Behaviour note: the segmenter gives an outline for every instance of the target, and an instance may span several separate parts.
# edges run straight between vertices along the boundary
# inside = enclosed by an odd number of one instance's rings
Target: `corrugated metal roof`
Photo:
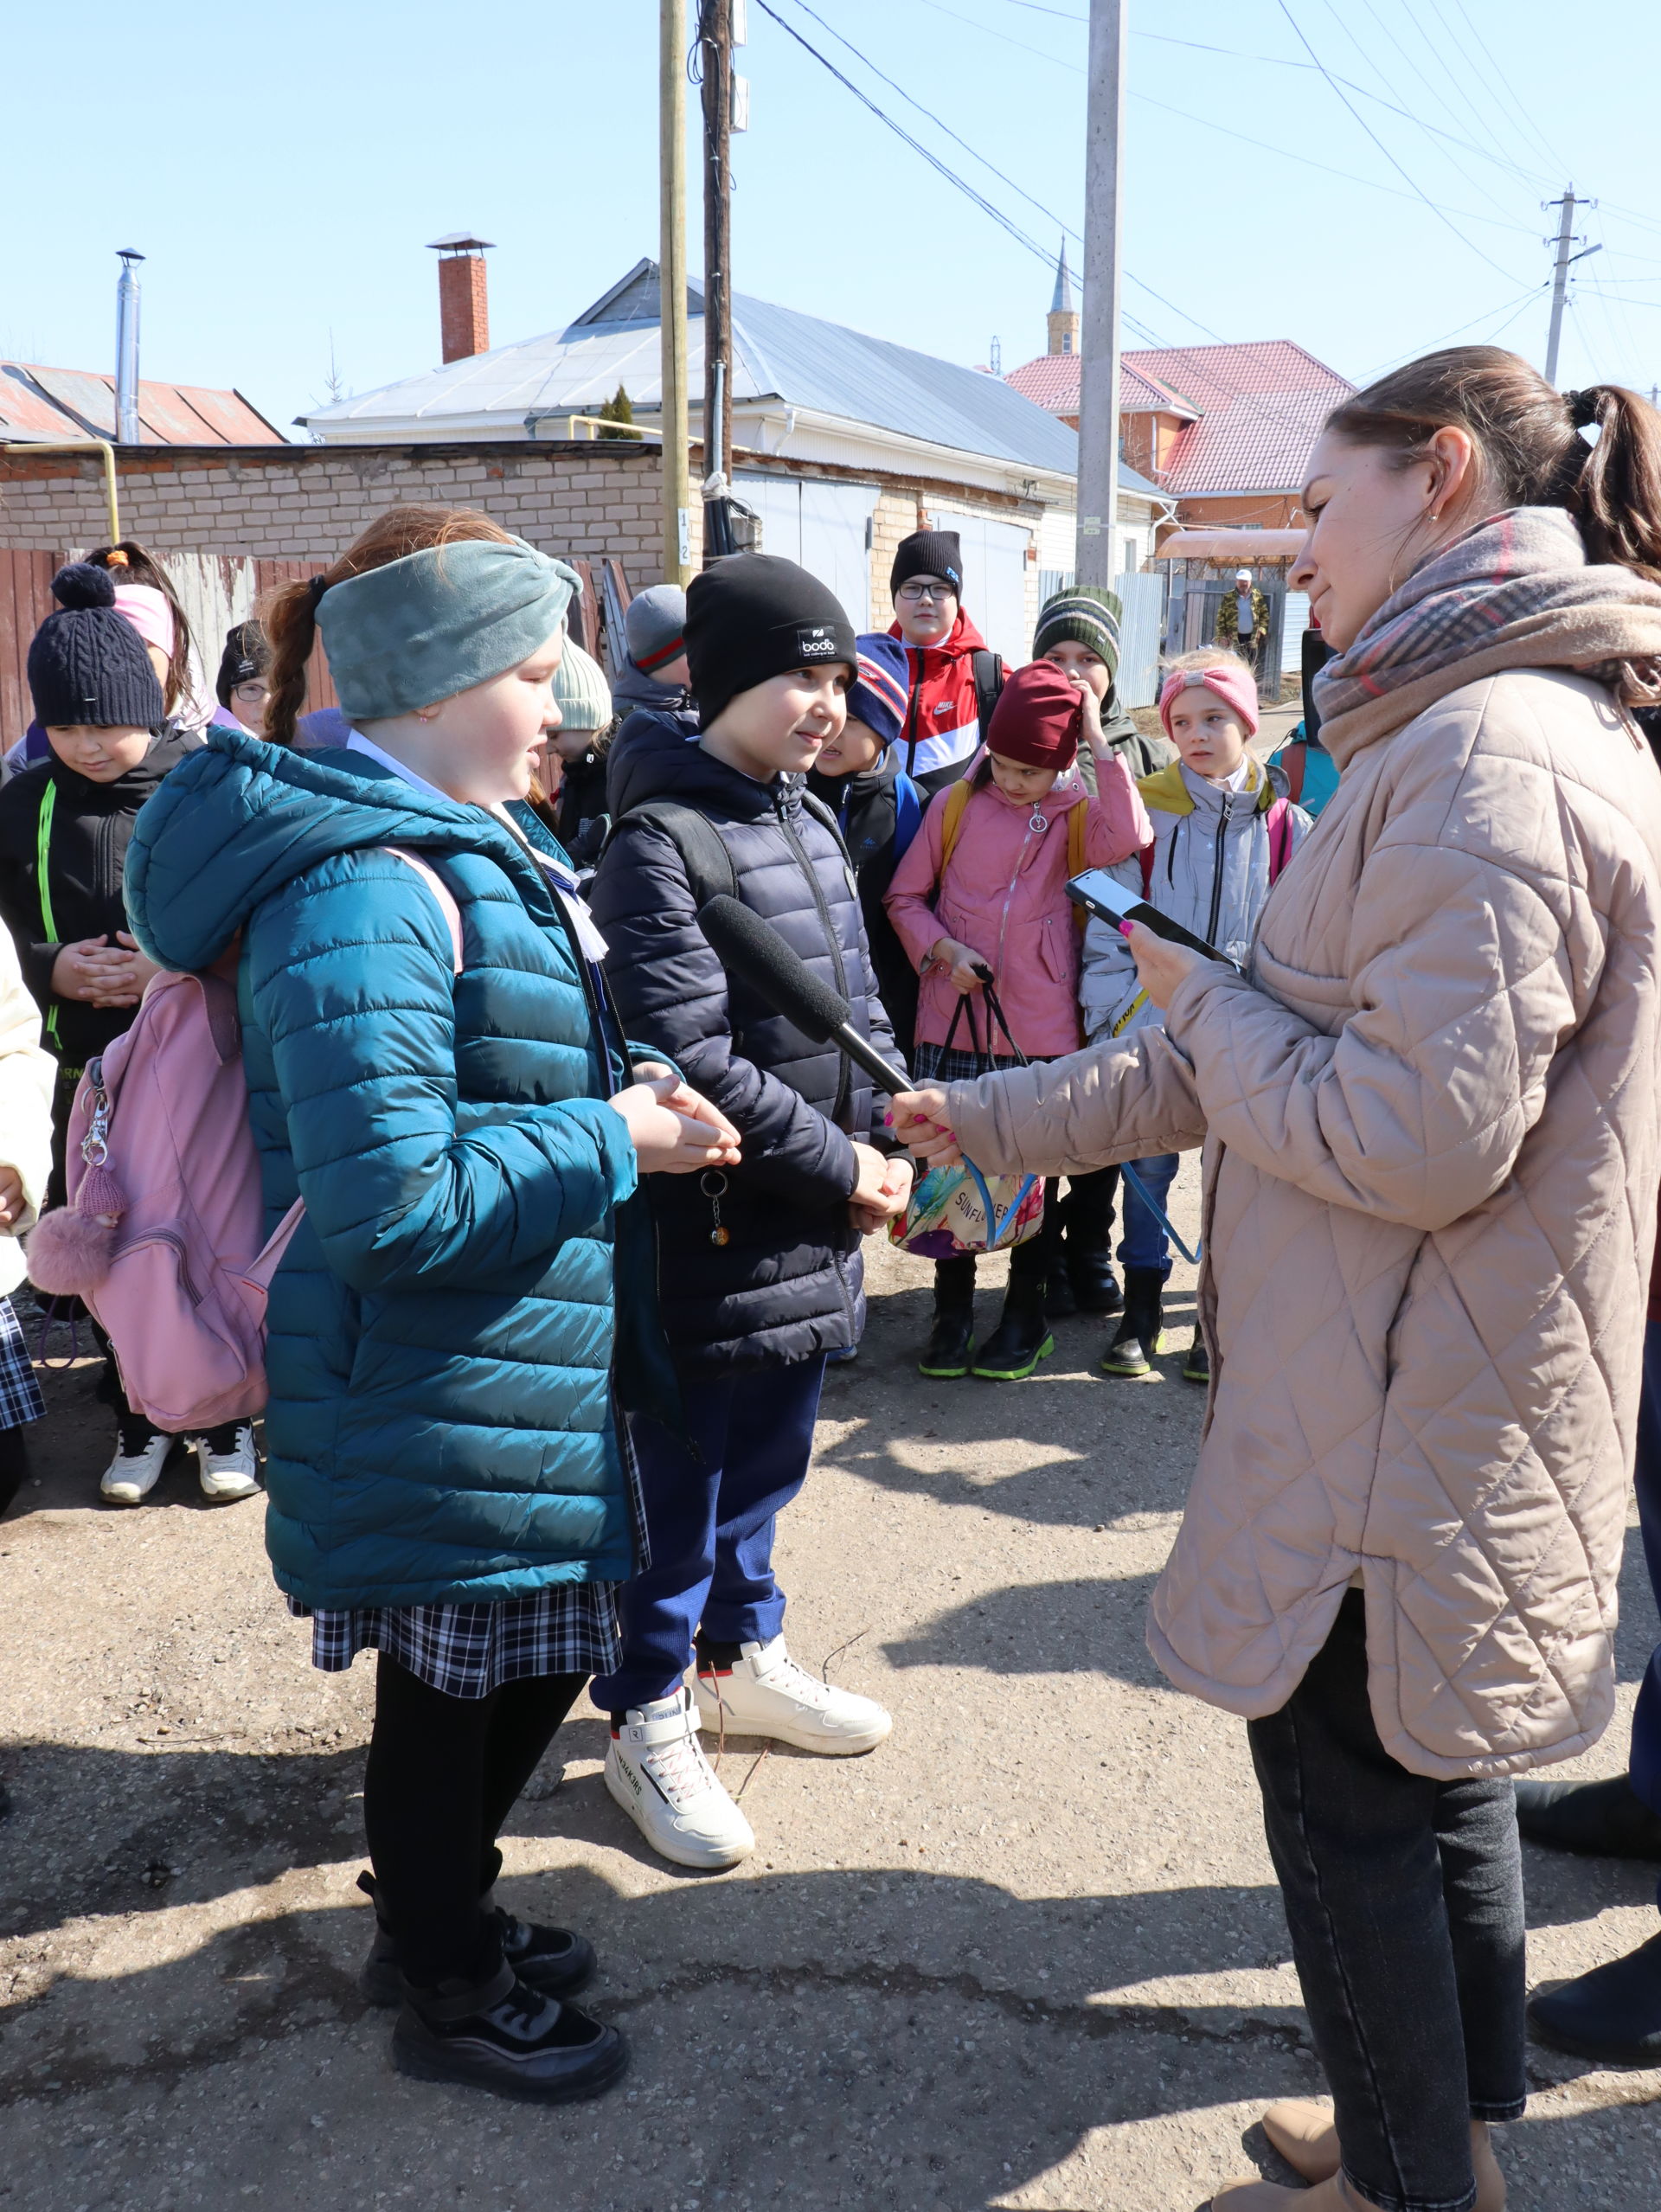
[[[988,458],[1069,475],[1077,472],[1075,433],[1000,379],[773,303],[738,295],[734,300],[734,401],[766,398]],[[312,429],[379,428],[388,435],[401,424],[497,415],[522,420],[529,414],[591,411],[624,383],[636,406],[651,409],[660,403],[656,266],[645,260],[563,330],[459,362],[322,409],[305,419]],[[702,302],[694,292],[689,331],[689,379],[696,393],[702,378]]]
[[[9,436],[19,439],[61,439],[89,435],[115,439],[114,381],[110,376],[29,364],[0,362],[0,421]],[[183,387],[142,380],[138,391],[143,445],[260,445],[285,443],[282,434],[237,392]]]

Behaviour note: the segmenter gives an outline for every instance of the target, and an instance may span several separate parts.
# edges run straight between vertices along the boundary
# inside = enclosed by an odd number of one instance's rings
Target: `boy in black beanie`
[[[891,567],[890,586],[896,618],[890,632],[907,650],[910,672],[910,699],[900,742],[900,766],[931,795],[960,777],[984,740],[985,728],[1002,688],[1003,666],[962,608],[962,558],[958,532],[921,529],[900,542]]]
[[[54,1172],[48,1202],[63,1202],[67,1120],[86,1063],[126,1029],[153,968],[127,930],[122,881],[126,851],[138,811],[189,747],[182,736],[165,734],[163,691],[139,634],[115,607],[113,579],[106,568],[79,562],[60,571],[52,587],[61,610],[46,618],[31,644],[26,665],[36,719],[45,728],[52,754],[0,788],[0,916],[11,933],[26,984],[43,1014],[43,1042],[60,1064],[54,1105]],[[119,1446],[99,1486],[106,1503],[136,1506],[153,1490],[173,1441],[127,1408],[112,1357],[99,1394],[118,1413]],[[247,1497],[257,1490],[252,1427],[230,1424],[198,1442],[202,1490],[215,1502]]]
[[[863,1300],[859,1239],[903,1208],[911,1171],[873,1146],[870,1086],[836,1050],[816,1047],[722,967],[696,922],[703,901],[727,891],[773,922],[813,971],[850,1002],[854,1023],[887,1055],[894,1049],[844,851],[825,808],[804,798],[800,779],[843,724],[857,653],[852,625],[824,586],[786,560],[740,554],[696,577],[688,593],[686,644],[702,733],[695,745],[668,716],[662,741],[634,747],[612,793],[617,820],[591,890],[592,912],[610,947],[606,970],[628,1035],[672,1058],[741,1130],[742,1164],[654,1195],[664,1323],[681,1381],[685,1438],[645,1418],[630,1420],[651,1549],[651,1566],[620,1593],[624,1661],[591,1692],[613,1715],[606,1786],[664,1856],[702,1869],[734,1864],[754,1847],[750,1824],[703,1760],[697,1729],[763,1735],[826,1754],[862,1753],[888,1735],[890,1718],[871,1701],[824,1684],[791,1660],[781,1632],[785,1603],[770,1565],[774,1519],[805,1479],[826,1355],[856,1342]]]

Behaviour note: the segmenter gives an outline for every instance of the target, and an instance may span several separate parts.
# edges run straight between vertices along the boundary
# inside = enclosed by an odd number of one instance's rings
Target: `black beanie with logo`
[[[943,580],[960,600],[962,594],[962,562],[959,533],[948,530],[919,530],[901,541],[896,551],[890,574],[890,597],[896,595],[901,586],[911,578],[926,575]]]
[[[684,637],[691,685],[703,728],[708,728],[737,695],[792,670],[843,664],[851,683],[857,666],[856,632],[835,594],[806,570],[782,557],[746,553],[727,556],[694,577],[688,590]]]
[[[54,577],[52,589],[61,610],[46,617],[33,638],[27,657],[27,674],[36,719],[44,727],[87,727],[161,729],[165,718],[162,688],[138,632],[116,608],[114,580],[107,569],[80,561],[65,567]]]

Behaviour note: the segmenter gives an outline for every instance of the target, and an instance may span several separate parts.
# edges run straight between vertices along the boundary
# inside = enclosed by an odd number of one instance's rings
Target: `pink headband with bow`
[[[1248,737],[1256,734],[1259,726],[1256,681],[1248,668],[1225,664],[1204,669],[1191,668],[1175,670],[1168,676],[1161,690],[1158,703],[1160,716],[1167,734],[1170,735],[1170,707],[1183,692],[1193,689],[1206,689],[1214,692],[1238,715]]]

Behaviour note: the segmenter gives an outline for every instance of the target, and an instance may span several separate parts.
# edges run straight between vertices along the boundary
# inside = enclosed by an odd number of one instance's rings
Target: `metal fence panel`
[[[1158,672],[1164,604],[1165,579],[1158,574],[1132,573],[1119,575],[1113,586],[1123,606],[1118,690],[1121,704],[1127,708],[1151,706],[1158,702]]]

